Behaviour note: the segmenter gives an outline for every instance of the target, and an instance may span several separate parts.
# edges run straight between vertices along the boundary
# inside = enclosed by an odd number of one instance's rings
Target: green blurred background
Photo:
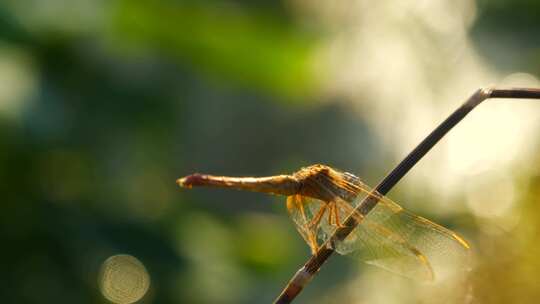
[[[355,173],[373,186],[443,118],[477,88],[488,84],[540,87],[540,3],[534,0],[340,1],[179,1],[3,0],[0,7],[0,187],[2,194],[0,233],[2,244],[0,298],[2,303],[107,303],[97,288],[100,264],[111,255],[125,253],[137,257],[146,267],[153,283],[141,303],[269,303],[310,254],[285,212],[284,198],[214,189],[178,190],[175,179],[194,172],[251,176],[289,173],[311,163],[322,163]],[[536,303],[540,296],[540,144],[540,104],[528,101],[497,100],[481,106],[446,138],[389,195],[406,208],[460,232],[472,244],[473,257],[466,285],[422,285],[375,268],[335,255],[300,296],[297,303]]]

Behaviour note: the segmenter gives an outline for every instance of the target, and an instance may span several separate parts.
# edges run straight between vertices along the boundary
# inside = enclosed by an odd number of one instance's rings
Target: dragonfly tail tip
[[[190,181],[190,176],[188,176],[186,177],[180,178],[176,180],[177,185],[183,188],[192,188],[192,183]]]

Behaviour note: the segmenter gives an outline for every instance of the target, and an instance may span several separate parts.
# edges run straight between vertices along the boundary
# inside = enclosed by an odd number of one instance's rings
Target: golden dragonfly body
[[[394,202],[371,189],[353,174],[340,171],[324,165],[317,164],[303,168],[291,175],[281,175],[266,177],[232,177],[195,174],[176,180],[181,187],[208,186],[268,193],[287,196],[287,209],[299,232],[315,254],[322,244],[326,244],[336,230],[343,227],[345,218],[352,217],[358,224],[350,234],[340,242],[332,243],[338,253],[353,255],[366,262],[409,277],[432,280],[435,274],[433,264],[451,260],[455,261],[465,256],[469,246],[465,240],[456,233],[426,219],[408,212]],[[367,197],[376,198],[377,204],[366,214],[361,214],[357,206]]]

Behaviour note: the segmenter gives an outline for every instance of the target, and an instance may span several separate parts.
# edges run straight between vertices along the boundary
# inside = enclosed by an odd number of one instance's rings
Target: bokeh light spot
[[[150,284],[150,277],[144,265],[135,257],[122,254],[109,257],[102,265],[99,278],[99,283],[100,289],[105,298],[117,304],[127,304],[136,302],[144,296],[148,289]]]

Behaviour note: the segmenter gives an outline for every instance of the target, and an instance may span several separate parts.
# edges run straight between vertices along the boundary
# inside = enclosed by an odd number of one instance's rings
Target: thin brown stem
[[[428,135],[412,152],[389,173],[375,189],[376,193],[384,195],[389,192],[392,188],[442,137],[466,116],[469,112],[486,99],[493,98],[534,99],[540,99],[540,89],[515,88],[513,89],[481,89],[477,91],[461,106]],[[277,298],[274,303],[291,303],[311,280],[330,256],[334,253],[333,244],[346,238],[354,229],[359,224],[358,217],[353,215],[356,211],[363,216],[368,214],[376,205],[381,197],[377,194],[367,196],[355,209],[347,218],[343,228],[338,228],[323,246],[312,256],[308,260],[295,274]]]

